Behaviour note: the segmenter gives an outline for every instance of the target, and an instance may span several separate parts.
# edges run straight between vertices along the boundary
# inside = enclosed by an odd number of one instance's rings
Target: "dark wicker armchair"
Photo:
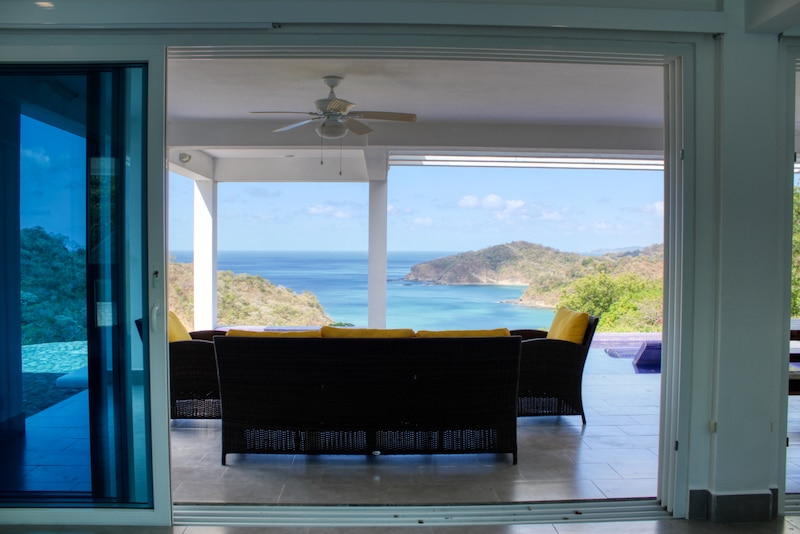
[[[213,339],[214,335],[224,335],[225,331],[211,330],[189,332],[191,340],[169,342],[170,414],[171,419],[217,419],[221,417],[219,388]],[[142,333],[142,322],[140,318],[135,322],[141,336]]]
[[[580,415],[585,426],[586,422],[582,399],[582,379],[585,362],[599,319],[590,316],[582,344],[546,338],[547,332],[539,330],[512,330],[511,334],[523,337],[521,352],[518,403],[518,416]]]

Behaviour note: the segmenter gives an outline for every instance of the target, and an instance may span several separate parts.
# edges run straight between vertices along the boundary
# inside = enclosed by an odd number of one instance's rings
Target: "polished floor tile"
[[[598,499],[626,497],[655,497],[657,487],[658,441],[658,420],[660,393],[660,374],[635,374],[630,360],[609,358],[602,350],[592,349],[584,380],[584,401],[587,408],[587,425],[583,426],[579,417],[552,417],[520,418],[518,426],[519,464],[514,466],[509,455],[486,454],[383,456],[228,455],[228,465],[220,466],[220,421],[173,421],[171,429],[172,445],[174,501],[184,504],[350,504],[459,504]]]
[[[591,350],[584,380],[584,399],[587,410],[587,426],[582,426],[579,417],[520,418],[518,427],[519,465],[512,465],[510,455],[487,454],[362,457],[358,456],[230,455],[227,467],[220,464],[220,421],[177,420],[170,423],[173,497],[177,503],[309,505],[363,504],[368,505],[493,503],[645,497],[656,496],[657,481],[660,374],[634,374],[630,360],[609,358],[602,350]],[[0,526],[0,532],[58,532],[96,534],[129,532],[199,534],[312,533],[391,532],[519,534],[648,533],[800,533],[800,518],[787,517],[765,524],[719,525],[701,521],[678,520],[604,523],[561,523],[542,525],[498,525],[391,527],[186,527],[123,528],[119,527],[22,527]],[[30,423],[27,441],[14,477],[34,483],[73,484],[87,473],[83,454],[63,454],[86,449],[85,430],[67,427],[49,428],[44,416]],[[788,413],[790,446],[787,450],[787,491],[800,493],[800,396],[791,396]],[[61,406],[56,416],[63,421],[76,406]]]

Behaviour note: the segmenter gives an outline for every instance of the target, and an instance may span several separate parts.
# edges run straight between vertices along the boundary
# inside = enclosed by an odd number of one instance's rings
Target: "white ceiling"
[[[314,111],[314,100],[328,96],[322,77],[333,74],[344,78],[335,94],[356,104],[354,111],[390,111],[417,114],[416,124],[365,120],[375,131],[362,137],[349,132],[342,141],[342,147],[358,149],[347,156],[360,160],[349,177],[356,180],[376,179],[367,163],[369,151],[381,147],[385,153],[424,151],[522,154],[545,153],[633,153],[660,154],[663,119],[663,68],[658,66],[464,60],[346,59],[205,58],[168,60],[168,136],[173,167],[189,167],[193,172],[222,181],[340,179],[320,171],[320,139],[314,131],[316,122],[282,133],[272,131],[304,119],[308,115],[258,115],[250,111]],[[202,156],[190,165],[181,164],[177,155],[182,151]],[[324,140],[326,147],[339,148],[339,141]]]
[[[203,60],[176,59],[169,62],[169,119],[228,119],[291,122],[293,117],[274,118],[249,114],[255,110],[314,111],[314,100],[326,97],[328,91],[322,80],[324,75],[337,75],[345,78],[336,90],[337,96],[358,104],[355,110],[380,110],[417,113],[419,123],[554,123],[661,127],[663,111],[661,67],[583,64],[477,61],[381,59],[227,59]]]

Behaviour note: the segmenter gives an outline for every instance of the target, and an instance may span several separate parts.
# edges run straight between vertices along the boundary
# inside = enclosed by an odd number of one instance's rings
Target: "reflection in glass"
[[[0,68],[0,239],[4,260],[0,266],[0,279],[7,281],[0,290],[0,377],[0,504],[16,505],[41,502],[97,505],[152,506],[147,376],[142,340],[132,322],[144,316],[144,186],[142,161],[144,153],[144,69],[140,67]]]

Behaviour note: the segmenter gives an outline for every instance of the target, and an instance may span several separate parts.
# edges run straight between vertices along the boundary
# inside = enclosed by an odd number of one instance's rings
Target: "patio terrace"
[[[589,353],[584,377],[584,399],[588,424],[582,427],[580,417],[553,417],[519,418],[519,464],[514,466],[507,455],[420,455],[379,457],[278,455],[230,455],[227,466],[220,465],[220,422],[216,420],[175,420],[171,421],[172,481],[174,502],[188,504],[250,503],[255,504],[460,504],[656,497],[657,483],[660,373],[636,373],[630,358],[612,358],[603,349],[635,347],[651,334],[598,334]],[[90,491],[86,418],[88,396],[85,390],[27,419],[27,438],[0,445],[0,470],[11,475],[0,479],[0,492],[24,490]],[[787,493],[800,493],[800,396],[789,396],[789,447],[787,455]]]

